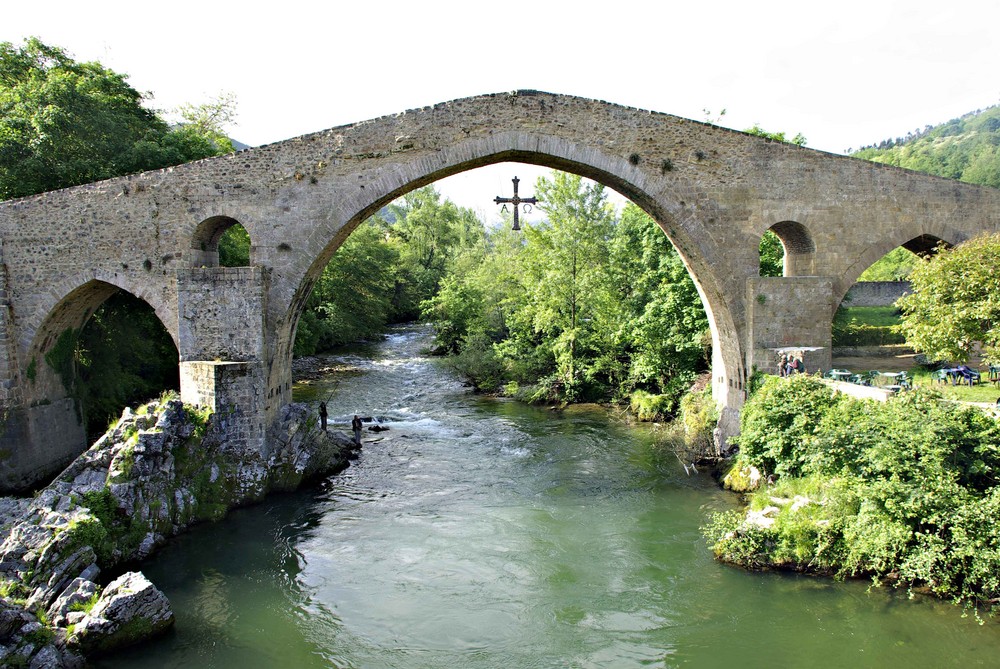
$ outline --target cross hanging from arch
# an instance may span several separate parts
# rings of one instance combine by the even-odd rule
[[[525,213],[531,212],[530,205],[537,204],[538,200],[534,197],[521,198],[518,194],[518,190],[519,178],[515,176],[513,179],[513,198],[505,198],[498,196],[494,199],[496,204],[504,204],[509,203],[513,205],[513,225],[512,230],[517,231],[521,229],[519,225],[519,208],[522,203],[529,206],[525,211]],[[505,205],[502,211],[507,210]]]

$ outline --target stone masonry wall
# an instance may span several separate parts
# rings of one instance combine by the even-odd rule
[[[184,403],[211,409],[215,417],[215,421],[232,448],[259,450],[263,448],[263,440],[267,427],[265,423],[264,383],[261,364],[256,362],[189,361],[180,363],[181,398]]]
[[[181,360],[214,360],[237,361],[260,360],[264,350],[264,316],[266,305],[268,270],[258,267],[243,267],[237,268],[213,267],[178,270],[179,352]]]
[[[776,374],[778,355],[774,349],[789,347],[820,348],[815,351],[805,351],[802,358],[807,372],[829,369],[831,356],[832,298],[832,279],[828,277],[792,277],[778,278],[761,277],[748,281],[747,300],[751,313],[749,330],[752,334],[752,340],[749,344],[751,355],[748,365],[766,373]]]
[[[906,281],[874,281],[870,282],[858,282],[849,290],[843,301],[843,306],[856,307],[871,307],[892,306],[901,297],[910,292],[910,283]]]

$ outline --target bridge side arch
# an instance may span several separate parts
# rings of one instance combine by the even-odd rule
[[[717,401],[726,406],[737,407],[742,404],[746,379],[739,331],[742,313],[734,313],[740,304],[727,299],[727,295],[740,294],[722,280],[706,259],[720,255],[717,238],[707,232],[691,205],[698,201],[701,216],[712,215],[712,203],[695,187],[679,179],[668,179],[640,169],[630,160],[606,154],[590,146],[582,147],[557,137],[512,132],[469,141],[442,151],[430,159],[425,157],[383,168],[374,188],[368,187],[343,192],[343,199],[335,204],[344,217],[337,221],[318,221],[306,242],[306,250],[299,256],[312,260],[286,279],[294,291],[272,307],[272,314],[279,322],[275,344],[276,357],[288,361],[273,367],[280,369],[290,364],[295,328],[315,282],[337,249],[362,221],[399,196],[450,175],[491,164],[510,161],[528,163],[579,174],[615,189],[630,199],[655,220],[677,249],[694,281],[706,311],[712,332],[714,348],[714,388]],[[281,378],[271,378],[270,388],[281,388]],[[731,284],[738,283],[746,277],[727,277]]]
[[[17,405],[7,407],[4,429],[0,435],[0,448],[8,455],[0,461],[0,490],[20,490],[56,472],[88,447],[81,409],[73,391],[75,373],[74,353],[79,332],[94,313],[108,298],[119,292],[126,292],[149,303],[160,321],[170,333],[176,346],[177,338],[176,319],[165,319],[163,315],[172,313],[158,293],[148,290],[129,289],[129,282],[113,275],[102,279],[85,277],[64,280],[38,308],[36,316],[25,329],[18,367],[21,396]]]
[[[31,321],[25,325],[21,342],[22,358],[21,370],[30,375],[29,370],[34,370],[34,378],[27,383],[29,401],[38,401],[60,395],[62,383],[54,374],[48,364],[43,364],[46,357],[68,330],[79,331],[101,305],[110,297],[119,291],[125,291],[149,304],[164,328],[170,335],[176,348],[179,341],[176,312],[173,304],[168,303],[162,292],[150,287],[138,286],[118,275],[104,275],[95,272],[90,278],[82,277],[66,279],[60,282],[40,305]]]
[[[219,244],[225,233],[235,226],[239,226],[250,235],[249,231],[245,225],[235,218],[227,215],[215,215],[202,220],[195,229],[191,239],[189,254],[190,254],[190,267],[219,267]]]
[[[834,299],[833,303],[836,308],[864,271],[892,250],[901,247],[923,256],[931,255],[939,245],[952,246],[961,242],[968,238],[967,233],[941,223],[923,227],[917,235],[913,230],[896,230],[889,236],[875,241],[864,249],[857,260],[849,266],[847,270],[834,284]]]
[[[816,249],[811,232],[802,224],[792,220],[785,220],[774,224],[768,229],[778,237],[784,250],[784,267],[783,276],[812,276],[815,272],[815,257]]]

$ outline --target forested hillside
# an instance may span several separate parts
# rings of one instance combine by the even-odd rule
[[[884,140],[877,145],[863,148],[853,153],[855,157],[923,172],[976,184],[1000,187],[1000,106],[994,106],[983,110],[978,110],[936,126],[927,126],[922,130],[912,132],[903,137]]]

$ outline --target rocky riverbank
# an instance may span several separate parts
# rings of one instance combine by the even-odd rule
[[[345,468],[356,447],[342,434],[320,432],[316,417],[304,405],[287,405],[262,449],[232,449],[212,417],[171,398],[125,412],[116,425],[32,500],[0,500],[0,652],[0,667],[83,667],[85,657],[148,638],[164,631],[174,622],[168,600],[139,572],[125,572],[104,586],[102,578],[122,572],[121,565],[136,563],[172,537],[196,522],[221,519],[230,509],[260,500],[269,492],[294,489],[310,480]]]

